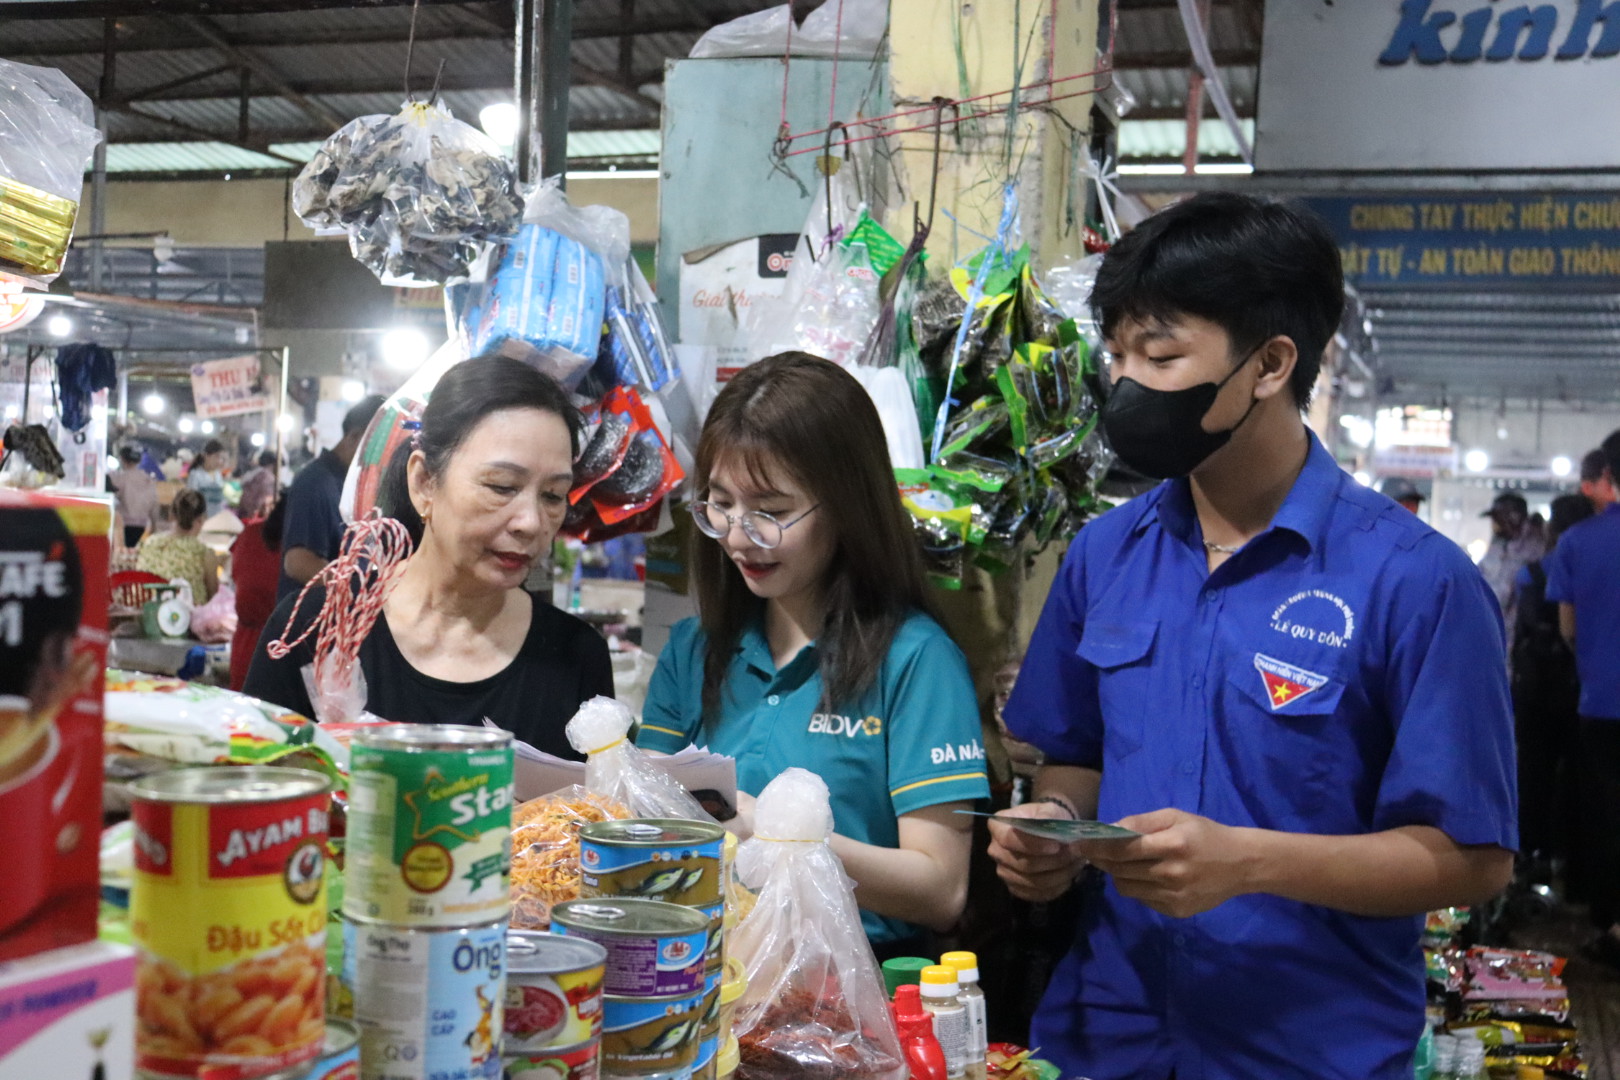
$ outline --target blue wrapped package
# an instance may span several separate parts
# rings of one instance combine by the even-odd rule
[[[502,247],[480,297],[468,310],[466,321],[474,353],[495,351],[531,362],[572,389],[597,355],[603,317],[605,287],[601,259],[582,245],[543,226],[525,224],[515,239]]]

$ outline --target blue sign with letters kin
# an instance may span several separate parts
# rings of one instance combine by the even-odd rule
[[[1397,66],[1414,60],[1420,64],[1465,64],[1477,61],[1542,60],[1553,50],[1555,33],[1559,35],[1555,55],[1557,60],[1598,59],[1620,55],[1620,5],[1610,0],[1580,0],[1567,26],[1559,27],[1559,10],[1550,4],[1484,5],[1466,12],[1432,10],[1432,0],[1401,0],[1398,25],[1378,61],[1385,66]]]
[[[1347,279],[1360,287],[1468,286],[1472,287],[1601,286],[1620,289],[1620,194],[1595,192],[1546,195],[1502,194],[1308,198],[1303,201],[1326,220],[1338,241]]]

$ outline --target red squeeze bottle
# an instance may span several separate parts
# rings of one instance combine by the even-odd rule
[[[934,1033],[932,1016],[922,1008],[919,987],[914,983],[896,988],[893,1006],[902,1045],[912,1080],[947,1080],[947,1067],[944,1052]]]

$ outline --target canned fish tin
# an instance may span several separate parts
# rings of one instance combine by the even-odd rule
[[[632,819],[588,823],[580,829],[581,898],[628,897],[659,900],[684,906],[705,908],[722,902],[722,851],[725,832],[719,825],[681,819]]]
[[[505,1061],[505,1080],[598,1080],[600,1075],[599,1058],[599,1042],[595,1040],[578,1046],[559,1048],[546,1051],[506,1056]]]
[[[553,932],[594,941],[605,948],[608,956],[603,992],[626,997],[703,993],[705,968],[704,950],[708,932],[708,922],[699,911],[657,901],[619,898],[565,901],[552,908]]]
[[[138,950],[136,1064],[147,1077],[195,1077],[200,1073],[226,1080],[276,1073],[317,1059],[324,1041],[326,854],[330,787],[327,777],[301,769],[266,767],[208,767],[165,772],[132,783],[135,865],[131,902],[131,927]]]
[[[695,1060],[694,1080],[702,1078],[713,1080],[716,1059],[721,1043],[721,1025],[720,1020],[723,973],[720,969],[706,975],[705,991],[700,1008],[699,1046]]]
[[[724,950],[725,930],[724,921],[725,905],[721,903],[695,909],[707,917],[707,936],[705,948],[706,973],[716,973],[722,969],[724,962]]]
[[[609,1075],[642,1076],[663,1075],[690,1069],[696,1058],[701,1017],[702,991],[697,994],[631,998],[609,995],[604,998],[604,1024],[601,1054],[602,1067]]]
[[[359,1056],[359,1030],[352,1022],[328,1017],[326,1028],[326,1036],[321,1058],[316,1063],[313,1068],[302,1080],[359,1080],[360,1075]]]
[[[345,981],[352,994],[360,1036],[362,1080],[497,1080],[501,1074],[501,1039],[503,1024],[505,922],[452,930],[427,930],[350,922],[345,923]]]
[[[556,1047],[575,1047],[600,1038],[602,1019],[601,1004],[607,952],[603,946],[586,938],[539,932],[509,931],[506,944],[507,984],[505,994],[505,1053],[510,1056],[548,1051]]]
[[[513,755],[510,732],[458,725],[391,724],[357,730],[352,743],[344,911],[347,917],[401,926],[460,927],[504,918],[509,910],[510,830],[513,783]]]

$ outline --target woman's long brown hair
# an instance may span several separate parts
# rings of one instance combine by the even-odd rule
[[[826,616],[817,641],[824,710],[853,702],[874,685],[895,633],[912,611],[931,612],[923,565],[894,478],[882,425],[871,399],[857,380],[836,364],[800,351],[771,356],[743,369],[721,390],[708,415],[698,444],[694,491],[706,499],[713,470],[722,462],[745,471],[761,488],[770,488],[770,469],[784,469],[805,491],[833,533],[834,551],[825,586]],[[691,564],[701,624],[707,636],[703,690],[704,715],[718,716],[722,686],[744,629],[764,609],[719,543],[698,534]]]

